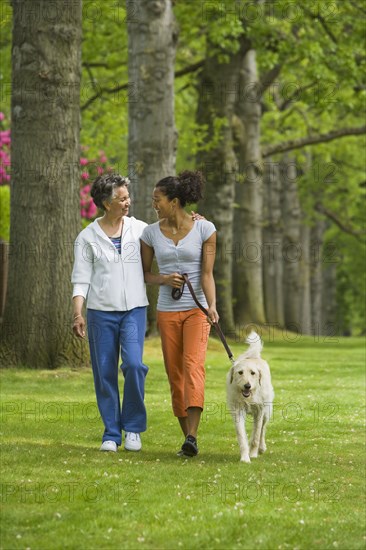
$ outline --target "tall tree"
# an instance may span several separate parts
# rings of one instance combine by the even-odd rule
[[[12,83],[12,179],[9,278],[3,330],[4,343],[2,347],[4,364],[15,361],[34,368],[55,368],[65,361],[73,362],[79,355],[81,347],[72,336],[71,327],[70,273],[72,266],[73,248],[72,244],[80,225],[79,200],[79,104],[81,52],[81,0],[65,0],[61,3],[50,3],[46,0],[33,0],[29,2],[13,0]]]
[[[281,206],[281,197],[282,181],[280,174],[279,163],[270,158],[264,165],[264,200],[263,223],[263,242],[262,246],[263,254],[263,280],[267,322],[271,325],[284,327],[284,299],[283,276],[283,220]]]
[[[174,67],[178,35],[171,0],[159,0],[152,2],[148,0],[127,0],[128,58],[129,97],[128,108],[128,171],[131,179],[132,213],[138,218],[150,223],[157,220],[150,203],[154,186],[161,178],[175,174],[177,138],[174,114]],[[150,334],[155,332],[155,309],[158,287],[151,286],[147,289],[150,306],[148,316]]]
[[[256,58],[256,51],[250,47],[243,57],[240,69],[240,93],[236,108],[238,117],[243,127],[242,138],[239,142],[239,171],[240,177],[236,177],[236,184],[235,201],[237,205],[234,218],[234,235],[241,253],[240,259],[235,265],[235,270],[233,279],[236,299],[235,318],[239,324],[250,322],[264,324],[266,320],[264,307],[263,262],[262,232],[263,228],[263,171],[260,140],[261,113],[261,99]]]
[[[311,229],[310,259],[311,263],[311,310],[312,316],[311,323],[314,334],[321,334],[324,327],[323,302],[323,297],[324,291],[327,291],[327,287],[323,285],[323,280],[325,277],[325,273],[323,260],[323,241],[326,224],[323,219],[317,219]]]
[[[175,174],[176,148],[177,138],[174,119],[174,68],[177,40],[177,29],[173,13],[171,0],[157,0],[153,2],[146,0],[135,1],[127,0],[128,56],[129,102],[129,118],[128,159],[130,176],[132,181],[131,192],[133,199],[133,215],[148,222],[155,220],[151,205],[152,190],[156,182],[163,177]]]
[[[283,205],[284,235],[283,244],[284,276],[283,282],[284,286],[284,298],[285,324],[290,330],[301,331],[301,296],[300,263],[302,252],[300,239],[302,211],[299,199],[297,186],[296,182],[297,178],[297,168],[296,161],[292,158],[286,155],[281,163],[281,169],[283,181],[284,196]]]
[[[223,58],[210,41],[208,41],[208,51],[205,63],[199,81],[199,95],[197,113],[197,121],[200,126],[206,127],[209,138],[208,146],[197,154],[197,163],[206,176],[206,186],[205,199],[199,204],[199,209],[208,218],[214,221],[218,231],[218,246],[217,259],[215,267],[215,279],[217,288],[218,304],[223,326],[228,333],[234,330],[232,278],[232,272],[236,267],[241,258],[241,252],[238,248],[239,235],[233,233],[235,185],[238,172],[238,163],[234,149],[234,132],[232,122],[235,111],[241,62],[246,45],[242,43],[238,51]]]

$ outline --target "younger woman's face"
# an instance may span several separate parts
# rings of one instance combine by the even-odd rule
[[[171,214],[172,210],[172,203],[165,194],[164,194],[160,188],[155,188],[153,192],[152,201],[152,206],[157,214],[159,220],[167,217]]]

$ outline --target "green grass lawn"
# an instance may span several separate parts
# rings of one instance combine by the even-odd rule
[[[365,382],[363,341],[359,339],[318,340],[302,337],[296,341],[285,339],[279,334],[264,347],[263,356],[270,363],[275,394],[274,416],[267,429],[267,453],[247,464],[240,463],[234,427],[225,403],[225,377],[230,364],[220,343],[211,339],[207,360],[206,408],[203,414],[199,437],[200,454],[194,459],[182,459],[175,456],[182,443],[182,437],[170,407],[170,398],[158,339],[147,340],[144,361],[151,367],[146,384],[146,403],[148,411],[148,431],[142,436],[143,450],[139,453],[102,453],[98,451],[103,427],[96,409],[91,370],[76,371],[66,368],[56,371],[2,370],[1,375],[1,430],[2,442],[1,465],[1,549],[95,549],[99,548],[156,549],[224,549],[352,549],[365,548],[365,470],[364,454]],[[234,356],[238,355],[247,346],[233,343]]]

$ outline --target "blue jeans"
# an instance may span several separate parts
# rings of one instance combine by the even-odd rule
[[[112,440],[121,446],[121,431],[140,433],[146,430],[146,411],[144,403],[144,392],[145,378],[149,368],[142,361],[143,346],[146,328],[146,307],[140,307],[127,311],[103,311],[88,309],[87,314],[88,336],[97,403],[105,428],[102,441]],[[119,350],[121,350],[122,363],[121,368],[124,378],[123,398],[121,407],[118,383],[118,372]]]

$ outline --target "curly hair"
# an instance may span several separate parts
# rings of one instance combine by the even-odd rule
[[[169,176],[162,179],[157,183],[155,187],[161,189],[170,201],[177,197],[182,207],[188,204],[194,203],[203,198],[204,180],[203,174],[199,171],[193,171],[185,170],[177,176]]]
[[[120,187],[128,187],[130,182],[127,178],[115,173],[108,173],[97,177],[94,181],[91,188],[91,195],[96,206],[101,209],[105,211],[104,202],[109,202],[113,199],[115,194],[115,190]]]

